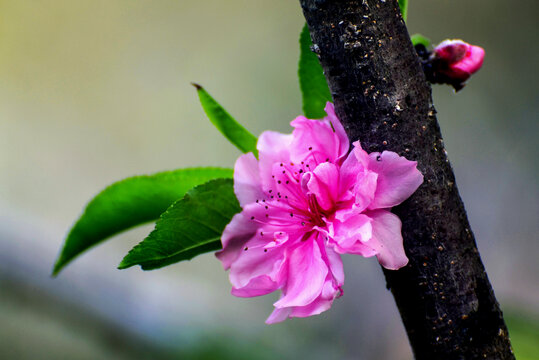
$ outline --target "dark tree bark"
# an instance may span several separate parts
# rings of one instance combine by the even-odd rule
[[[388,287],[392,291],[403,320],[416,359],[514,359],[502,313],[496,300],[477,249],[446,153],[432,103],[430,86],[427,82],[401,16],[397,0],[300,0],[310,30],[315,52],[319,55],[334,100],[336,111],[351,139],[360,139],[363,147],[367,152],[390,150],[418,162],[418,167],[424,176],[425,181],[412,197],[393,210],[402,220],[405,251],[410,260],[407,266],[397,271],[384,271]]]

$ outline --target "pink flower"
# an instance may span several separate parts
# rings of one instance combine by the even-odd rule
[[[328,115],[322,120],[310,120],[300,115],[292,123],[294,132],[288,135],[269,131],[262,133],[258,141],[259,161],[251,153],[240,156],[235,165],[234,189],[243,211],[235,215],[222,234],[223,249],[217,253],[225,269],[229,269],[233,295],[241,297],[261,296],[281,289],[282,297],[274,303],[275,309],[266,322],[275,323],[290,317],[304,317],[318,314],[330,308],[334,299],[342,295],[344,276],[340,254],[357,254],[366,257],[376,256],[386,269],[399,269],[409,262],[404,252],[400,219],[387,210],[408,198],[422,183],[423,177],[416,167],[416,163],[389,151],[367,154],[356,141],[351,152],[348,137],[329,102],[325,109]]]
[[[436,71],[455,82],[463,83],[473,74],[481,68],[483,63],[485,53],[484,49],[478,46],[471,45],[461,40],[445,40],[435,47],[433,55],[436,62]]]

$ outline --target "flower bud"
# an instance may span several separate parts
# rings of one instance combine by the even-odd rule
[[[484,49],[478,46],[471,45],[461,40],[445,40],[435,47],[430,60],[438,82],[451,84],[458,90],[463,87],[464,83],[471,75],[479,70],[483,63],[485,53]]]

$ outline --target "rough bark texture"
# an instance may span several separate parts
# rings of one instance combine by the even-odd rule
[[[398,8],[397,0],[300,0],[313,40],[313,50],[318,54],[332,93],[337,113],[351,139],[360,139],[363,147],[369,152],[391,150],[418,162],[418,166],[425,178],[424,183],[412,197],[393,211],[402,219],[405,250],[411,262],[399,271],[384,271],[388,287],[393,292],[416,359],[514,359],[502,313],[496,300],[477,249],[446,153],[432,103],[430,86],[426,81]]]

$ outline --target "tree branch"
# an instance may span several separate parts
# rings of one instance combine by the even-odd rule
[[[424,183],[412,197],[394,210],[403,222],[404,248],[411,262],[399,271],[384,271],[388,287],[393,293],[415,355],[417,359],[514,359],[502,313],[496,300],[477,249],[446,153],[432,103],[430,86],[426,80],[404,24],[396,0],[300,0],[311,34],[314,46],[326,75],[338,115],[351,139],[360,139],[364,149],[370,152],[375,151],[391,150],[418,162],[418,167],[425,177]]]

